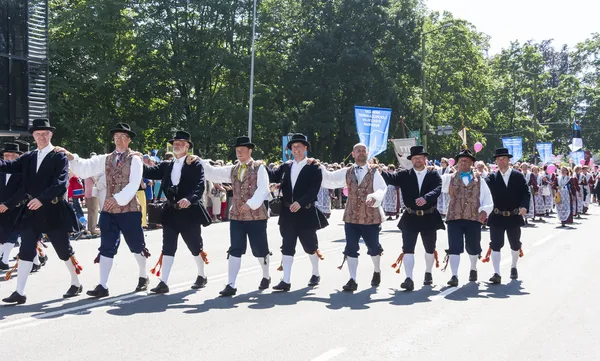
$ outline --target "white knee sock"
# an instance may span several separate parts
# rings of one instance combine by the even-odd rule
[[[27,261],[19,260],[17,271],[17,286],[16,291],[21,295],[25,295],[25,288],[27,281],[29,275],[31,271],[33,266],[33,262]]]
[[[428,273],[432,273],[432,271],[434,263],[434,254],[425,253],[426,272]]]
[[[239,257],[229,256],[228,269],[229,283],[228,283],[231,287],[235,288],[236,280],[238,274],[241,267],[241,258]]]
[[[348,268],[349,270],[351,280],[352,279],[356,281],[357,273],[358,262],[358,258],[352,257],[347,257]]]
[[[413,279],[413,271],[415,262],[414,255],[415,254],[404,254],[403,260],[404,268],[407,278]]]
[[[374,272],[380,273],[381,271],[381,256],[379,255],[375,256],[371,256],[374,266]]]
[[[452,254],[449,257],[449,261],[452,273],[453,276],[457,276],[458,271],[460,263],[460,255],[456,255]]]
[[[3,244],[2,251],[2,262],[6,264],[8,264],[10,259],[10,255],[13,248],[14,248],[14,244],[12,243],[7,242]]]
[[[69,260],[65,261],[65,263],[69,271],[71,278],[71,285],[78,287],[81,285],[79,278],[79,276],[76,271],[75,264],[74,266],[72,262],[69,258]]]
[[[283,281],[288,284],[291,283],[291,271],[294,258],[293,256],[284,255],[282,256],[283,276]]]
[[[168,280],[174,261],[174,256],[170,256],[164,255],[162,257],[161,275],[160,277],[161,281],[168,285]]]
[[[198,271],[198,276],[200,276],[204,278],[206,278],[205,272],[204,268],[205,264],[201,256],[199,254],[198,256],[194,256],[194,259],[196,263]]]
[[[469,255],[470,261],[470,269],[476,271],[477,269],[477,267],[478,255]]]
[[[312,266],[312,275],[319,276],[320,276],[319,269],[319,260],[320,260],[317,254],[316,253],[309,256]]]
[[[263,274],[263,278],[270,279],[269,267],[270,257],[268,254],[266,257],[257,257],[257,259],[259,263],[261,266]]]
[[[99,262],[100,274],[100,285],[105,288],[108,288],[107,285],[108,280],[109,276],[113,263],[113,258],[109,258],[104,256],[100,256]]]
[[[500,275],[500,268],[501,256],[501,252],[492,251],[491,256],[492,264],[493,262],[494,273]]]
[[[511,254],[512,258],[511,268],[516,268],[518,260],[519,260],[520,252],[521,251],[517,251],[511,250]]]
[[[142,278],[146,278],[148,277],[147,268],[147,259],[143,254],[139,253],[134,253],[134,255],[139,267],[139,277]]]

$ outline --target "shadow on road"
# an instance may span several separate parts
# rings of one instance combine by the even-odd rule
[[[504,299],[509,298],[512,296],[520,296],[529,295],[529,292],[523,292],[522,281],[516,280],[512,280],[507,284],[494,285],[488,282],[479,283],[477,282],[471,282],[458,289],[457,291],[447,296],[445,299],[457,301],[466,301],[470,299],[481,298],[491,298]],[[481,289],[480,286],[486,287]]]

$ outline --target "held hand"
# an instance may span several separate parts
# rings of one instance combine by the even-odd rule
[[[188,208],[191,204],[192,203],[188,200],[184,198],[177,202],[177,205],[182,209]]]
[[[290,211],[294,213],[298,211],[301,207],[299,203],[298,202],[294,202],[290,207]]]
[[[133,153],[132,151],[132,156],[137,156],[141,158],[143,158],[143,154],[141,152],[135,151]]]
[[[8,207],[4,204],[0,204],[0,213],[3,213],[7,211],[8,209]]]
[[[241,206],[240,209],[241,212],[247,212],[251,210],[251,208],[246,204],[245,204]]]
[[[366,202],[366,205],[369,207],[374,207],[374,206],[376,202],[377,201],[373,198],[369,198]]]
[[[199,162],[201,158],[195,155],[188,155],[186,158],[186,164],[191,165],[194,163]]]
[[[487,217],[487,213],[483,211],[479,213],[479,221],[481,224],[485,224],[486,222]]]
[[[519,209],[519,213],[521,216],[525,216],[527,213],[527,209],[522,207],[522,208]]]
[[[115,197],[110,197],[112,198],[109,198],[105,201],[104,206],[103,208],[108,211],[117,206],[118,206],[118,204],[114,198]]]
[[[425,205],[427,201],[422,197],[419,198],[415,200],[416,205],[420,207],[421,206]]]
[[[28,209],[32,210],[36,210],[42,207],[42,203],[36,198],[34,199],[32,199],[27,205]]]
[[[72,161],[74,159],[73,155],[69,151],[62,147],[56,146],[55,146],[53,150],[58,153],[63,153],[67,157],[69,161]]]

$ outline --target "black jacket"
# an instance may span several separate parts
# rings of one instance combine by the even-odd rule
[[[281,226],[293,226],[317,230],[325,227],[329,224],[321,211],[316,208],[315,203],[321,187],[322,175],[320,168],[317,164],[305,165],[299,173],[294,189],[292,191],[291,176],[291,168],[294,162],[288,162],[273,170],[268,170],[270,183],[281,183],[281,191],[284,201],[278,223]],[[297,212],[293,213],[289,210],[290,205],[297,201],[301,207]]]
[[[161,188],[168,202],[171,206],[165,207],[162,217],[163,223],[168,224],[173,221],[175,217],[188,221],[201,224],[205,223],[202,218],[206,221],[206,211],[202,202],[205,185],[204,170],[201,162],[195,162],[190,165],[186,164],[185,159],[181,172],[181,176],[178,186],[173,186],[171,179],[171,175],[174,164],[174,161],[169,161],[163,162],[151,167],[144,164],[143,177],[148,179],[161,180]],[[187,199],[191,204],[188,208],[178,210],[173,207],[177,202],[183,198]]]
[[[7,173],[0,173],[0,204],[4,204],[9,209],[5,212],[0,214],[0,225],[7,227],[12,227],[16,220],[20,210],[19,206],[23,203],[25,196],[24,188],[22,186],[22,174],[12,174],[7,184],[6,181]]]
[[[506,185],[499,171],[491,173],[485,179],[492,195],[495,209],[502,211],[514,211],[515,209],[524,208],[529,209],[530,205],[530,192],[523,174],[511,168],[511,173],[509,178],[508,187]],[[488,220],[488,225],[493,226],[512,227],[516,227],[524,225],[523,217],[519,215],[503,216],[492,211]]]
[[[446,229],[443,221],[437,209],[437,200],[441,193],[442,179],[436,170],[427,170],[420,191],[419,190],[417,176],[414,169],[397,171],[396,173],[382,172],[382,176],[387,185],[393,185],[400,188],[405,207],[415,210],[427,210],[433,208],[433,212],[420,216],[404,212],[399,222],[398,226],[401,230],[406,229],[416,231],[420,231],[428,229]],[[416,205],[415,200],[422,197],[426,200],[426,204],[420,207]]]

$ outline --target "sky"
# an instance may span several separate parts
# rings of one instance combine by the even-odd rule
[[[554,39],[553,44],[555,48],[559,48],[566,43],[570,48],[590,37],[592,33],[596,32],[600,33],[600,0],[570,0],[566,1],[548,0],[424,0],[429,10],[450,11],[455,17],[465,19],[474,25],[478,30],[491,36],[489,56],[499,53],[502,48],[508,48],[511,41],[518,40],[521,44],[528,40],[532,39],[537,42],[549,39]]]

